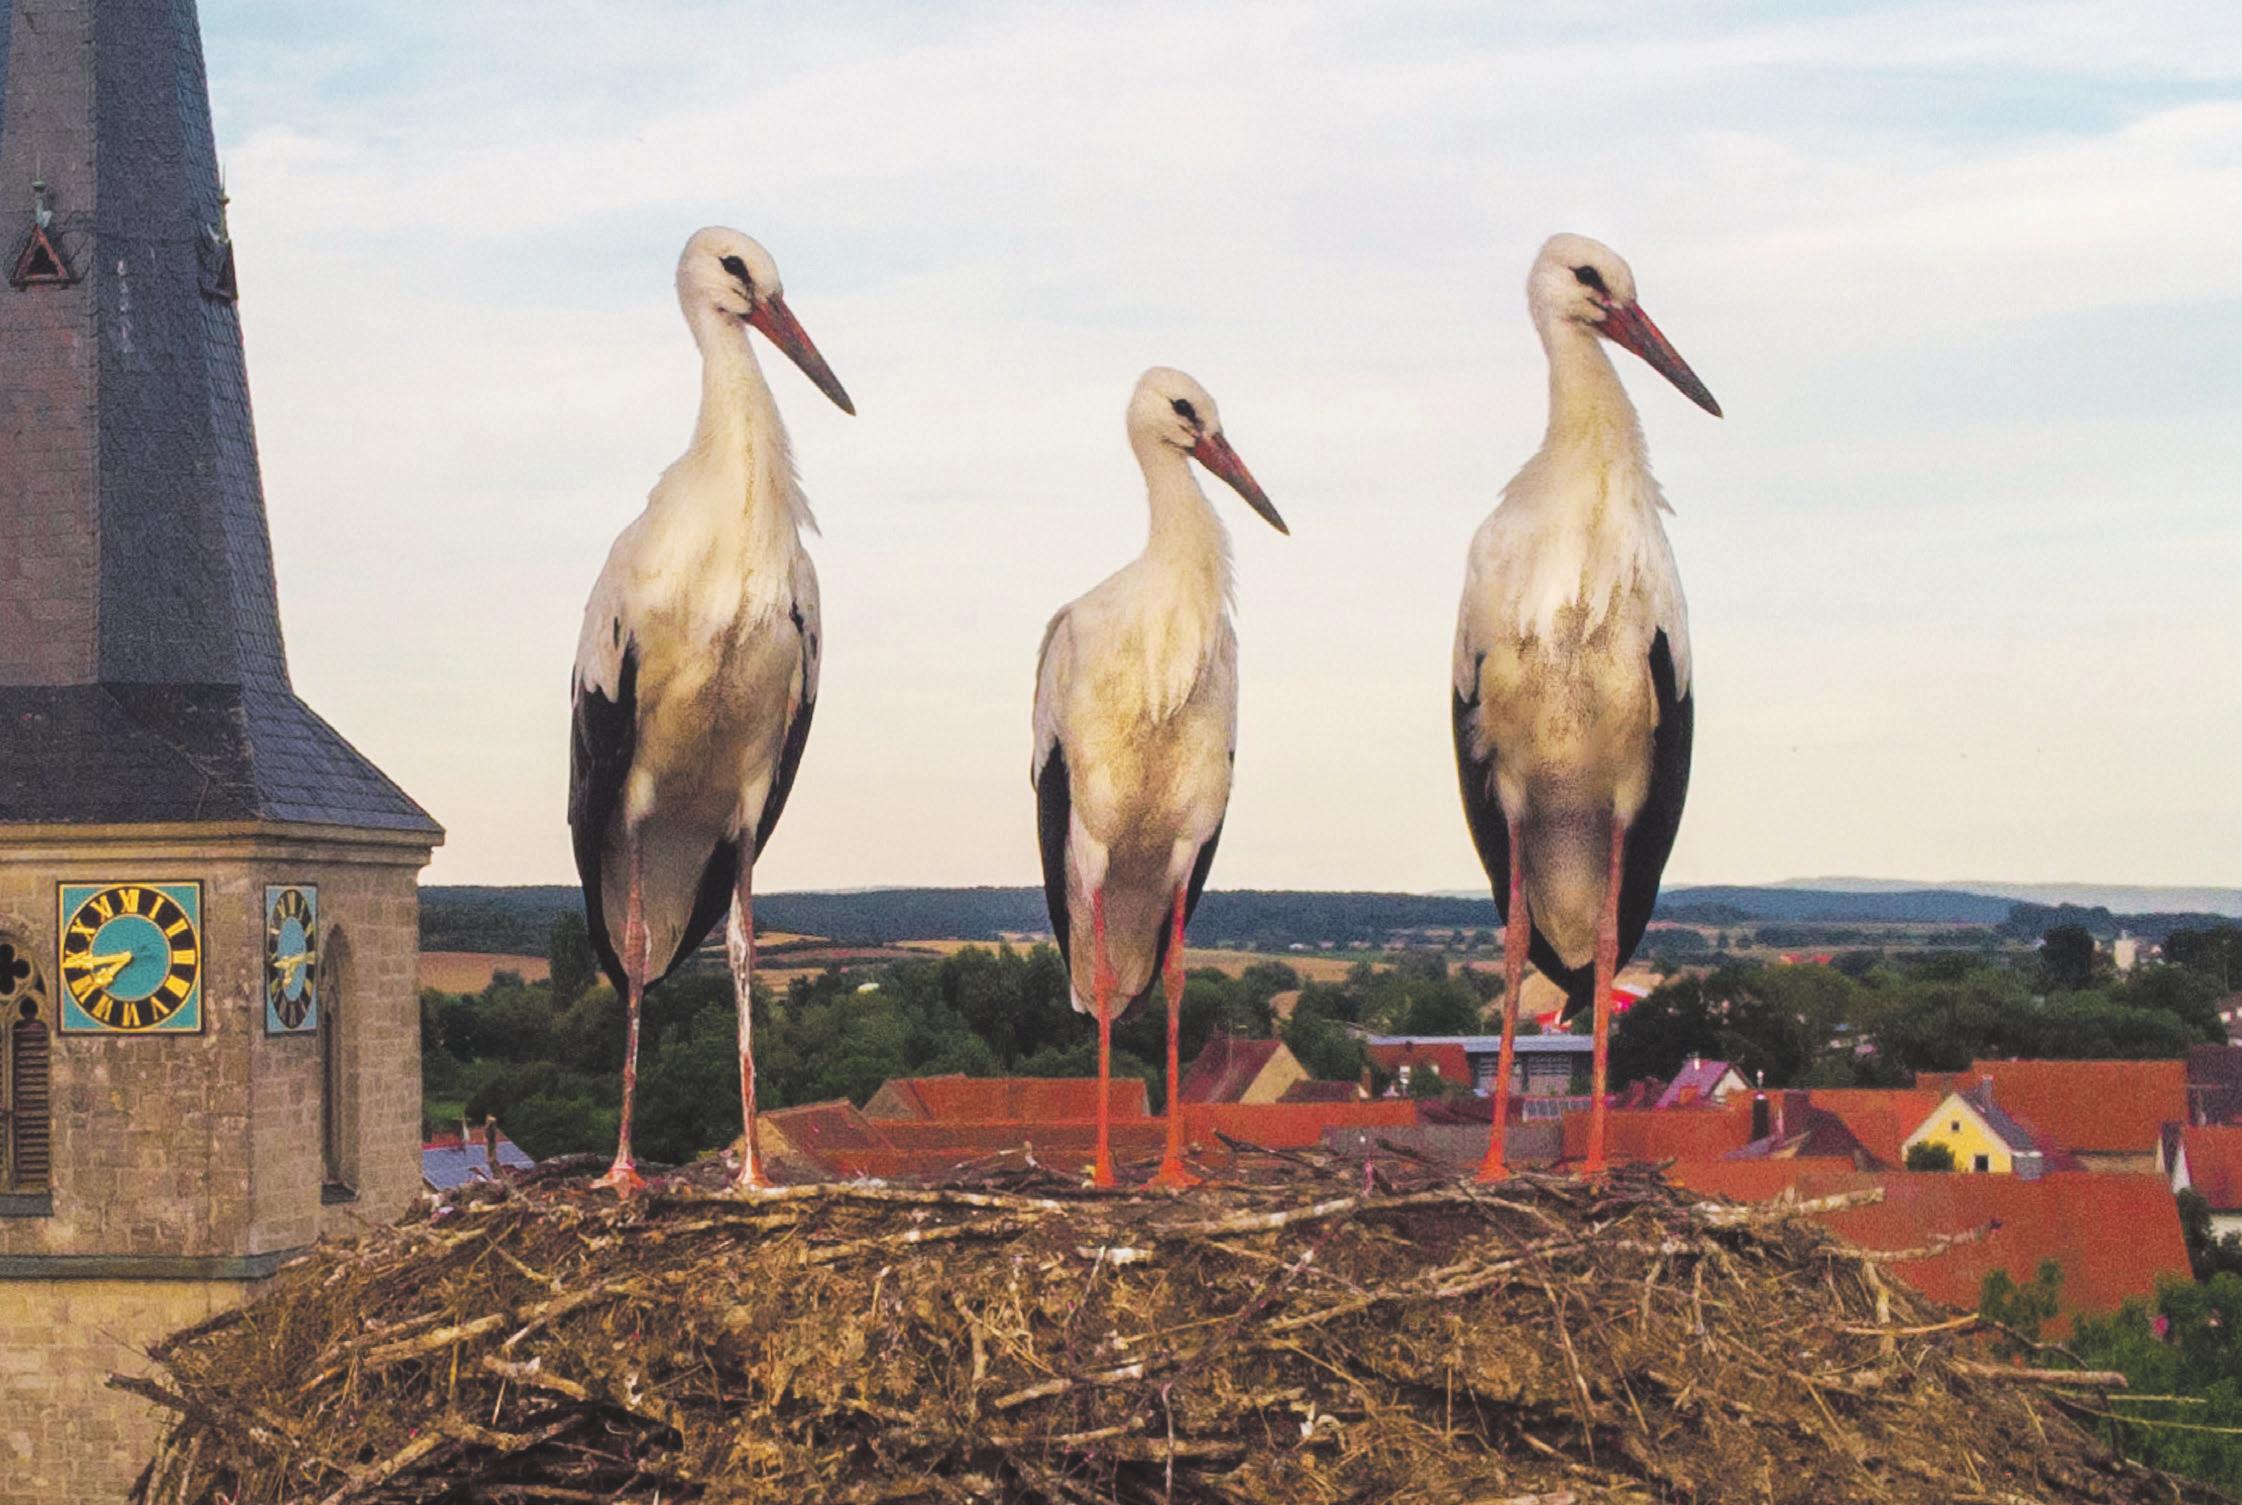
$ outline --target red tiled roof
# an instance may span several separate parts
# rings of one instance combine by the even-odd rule
[[[2189,1127],[2180,1129],[2180,1140],[2185,1159],[2190,1186],[2204,1197],[2214,1211],[2227,1212],[2242,1210],[2242,1127]]]
[[[1749,1143],[1751,1123],[1748,1097],[1739,1093],[1728,1105],[1667,1109],[1607,1109],[1606,1154],[1610,1160],[1643,1162],[1717,1160]],[[1586,1155],[1590,1115],[1587,1111],[1567,1112],[1562,1119],[1563,1153],[1567,1160],[1578,1161]]]
[[[1353,1128],[1370,1129],[1413,1126],[1418,1122],[1417,1105],[1409,1099],[1376,1099],[1363,1101],[1332,1103],[1281,1102],[1257,1104],[1227,1103],[1185,1104],[1183,1114],[1187,1137],[1199,1142],[1217,1143],[1216,1134],[1267,1148],[1303,1148],[1319,1144],[1326,1128]]]
[[[2025,1120],[2053,1147],[2085,1152],[2154,1154],[2162,1123],[2187,1120],[2186,1063],[2180,1060],[2100,1061],[1993,1060],[1972,1062],[1971,1073],[1992,1079],[1994,1101],[2010,1114]]]
[[[1336,1103],[1360,1100],[1361,1089],[1358,1083],[1350,1081],[1306,1079],[1291,1084],[1278,1101],[1286,1102]]]
[[[1465,1086],[1472,1085],[1473,1075],[1464,1047],[1455,1043],[1428,1043],[1411,1041],[1391,1044],[1372,1044],[1367,1047],[1369,1058],[1387,1076],[1397,1075],[1400,1066],[1406,1064],[1415,1069],[1430,1063],[1446,1083]]]
[[[1184,1073],[1178,1090],[1181,1102],[1239,1102],[1252,1082],[1283,1047],[1279,1040],[1243,1038],[1216,1033]]]
[[[1944,1099],[1945,1089],[1925,1089],[1919,1076],[1916,1089],[1812,1089],[1807,1096],[1808,1106],[1834,1116],[1870,1156],[1885,1166],[1898,1170],[1904,1162],[1903,1141],[1928,1119]]]
[[[2130,1297],[2151,1298],[2161,1277],[2189,1278],[2189,1262],[2170,1189],[2156,1177],[2060,1171],[2032,1181],[2009,1176],[1927,1172],[1831,1172],[1810,1161],[1764,1161],[1679,1164],[1672,1173],[1677,1182],[1700,1192],[1751,1201],[1768,1200],[1792,1186],[1803,1199],[1874,1187],[1885,1193],[1881,1202],[1815,1216],[1841,1236],[1859,1247],[1892,1250],[1920,1248],[1938,1234],[1965,1232],[1994,1225],[1983,1238],[1958,1244],[1927,1258],[1895,1262],[1885,1267],[1931,1297],[1966,1310],[1976,1306],[1985,1275],[1998,1268],[2020,1283],[2030,1283],[2042,1261],[2053,1257],[2065,1272],[2060,1296],[2062,1316],[2112,1313]]]
[[[1094,1078],[971,1077],[949,1076],[889,1079],[866,1105],[866,1117],[882,1122],[898,1119],[1033,1122],[1087,1121],[1095,1118],[1097,1085]],[[1111,1083],[1111,1113],[1116,1120],[1145,1118],[1149,1112],[1145,1082],[1131,1077],[1115,1077]]]
[[[808,1155],[829,1148],[880,1146],[888,1142],[878,1129],[846,1098],[759,1113],[759,1125],[780,1132],[793,1147]]]

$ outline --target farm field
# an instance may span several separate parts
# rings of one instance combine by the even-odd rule
[[[543,980],[549,976],[549,962],[545,956],[486,952],[423,951],[419,959],[419,986],[449,993],[477,993],[488,987],[495,973],[502,970],[516,972],[526,981]]]

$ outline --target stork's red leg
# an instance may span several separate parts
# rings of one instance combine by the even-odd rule
[[[754,954],[751,858],[743,856],[738,866],[727,929],[727,956],[733,977],[738,1018],[738,1040],[743,1131],[740,1162],[729,1184],[734,1192],[759,1190],[770,1186],[760,1160],[753,1057],[751,1013]]]
[[[1523,890],[1521,824],[1513,819],[1509,823],[1509,862],[1505,962],[1504,1018],[1498,1060],[1489,1147],[1477,1179],[1494,1182],[1507,1174],[1504,1157],[1509,1098],[1514,1058],[1514,1042],[1521,997],[1525,962],[1530,941],[1531,925]]]
[[[1178,1188],[1200,1184],[1201,1179],[1183,1165],[1179,1057],[1179,1017],[1185,982],[1184,966],[1186,890],[1179,886],[1174,895],[1171,932],[1163,970],[1167,1005],[1166,1106],[1166,1145],[1162,1163],[1150,1182],[1152,1186]]]
[[[1606,1168],[1605,1141],[1608,1088],[1608,1057],[1611,1002],[1618,947],[1618,913],[1627,825],[1615,819],[1612,828],[1607,884],[1597,929],[1594,963],[1594,1038],[1591,1092],[1592,1096],[1588,1152],[1583,1168],[1585,1174],[1599,1174]]]
[[[635,835],[625,833],[628,885],[623,943],[627,1004],[627,1035],[617,1152],[611,1167],[594,1185],[613,1189],[625,1198],[643,1189],[646,1183],[637,1173],[631,1145],[631,1135],[642,1000],[648,963],[648,938],[643,915],[640,849]]]
[[[1103,884],[1093,889],[1093,989],[1099,1029],[1098,1086],[1096,1114],[1096,1146],[1091,1178],[1093,1186],[1111,1187],[1116,1184],[1110,1153],[1110,1102],[1112,997],[1115,981],[1108,959]]]

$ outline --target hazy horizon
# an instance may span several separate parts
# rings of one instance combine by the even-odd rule
[[[2242,584],[2242,450],[2227,442],[2242,387],[2242,9],[2213,5],[1857,5],[1494,11],[1443,4],[754,8],[672,0],[624,8],[203,2],[283,614],[299,691],[449,827],[433,882],[566,881],[567,672],[584,597],[610,543],[690,430],[698,373],[669,285],[678,246],[701,223],[736,223],[772,248],[794,307],[860,405],[850,420],[765,354],[822,534],[827,657],[815,729],[784,826],[757,875],[764,890],[1033,883],[1038,869],[1027,774],[1032,659],[1045,618],[1140,547],[1144,508],[1119,415],[1139,370],[1174,363],[1214,391],[1235,444],[1294,527],[1288,540],[1215,494],[1237,543],[1243,704],[1237,790],[1212,881],[1217,887],[1472,890],[1481,880],[1457,805],[1447,719],[1448,650],[1466,540],[1541,435],[1544,371],[1520,295],[1533,248],[1561,228],[1599,235],[1632,261],[1648,309],[1726,407],[1716,423],[1623,355],[1666,494],[1696,642],[1697,767],[1670,883],[1745,873],[2008,871],[2024,883],[2214,886],[2242,851],[2235,605]]]

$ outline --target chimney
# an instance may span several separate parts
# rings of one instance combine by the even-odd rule
[[[484,1148],[488,1170],[493,1181],[501,1178],[501,1166],[498,1151],[499,1130],[494,1115],[486,1115],[481,1137]]]

